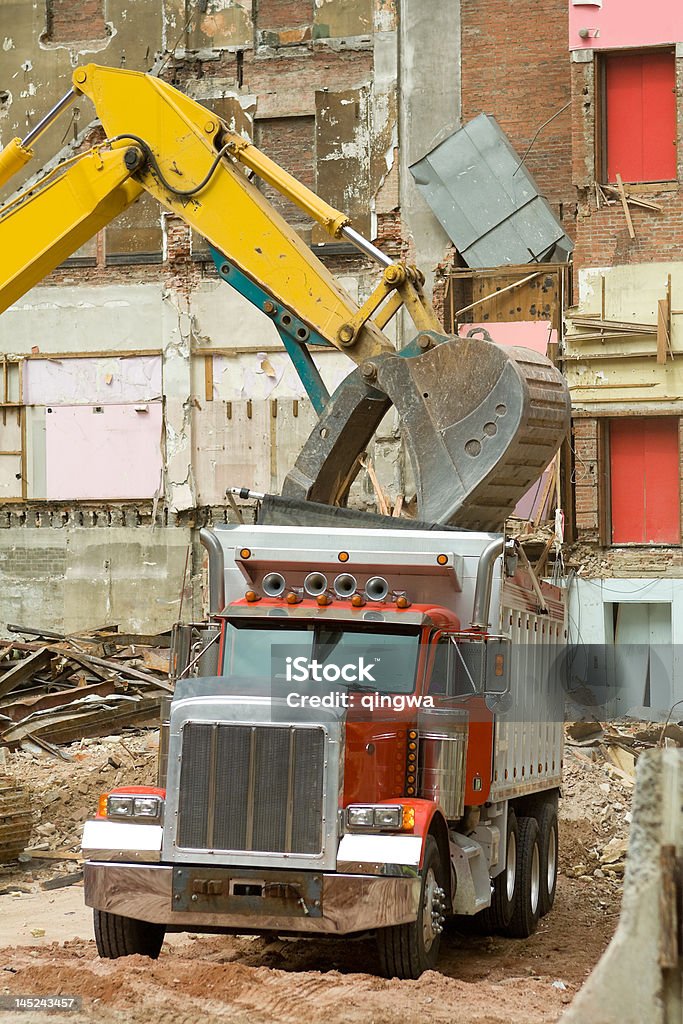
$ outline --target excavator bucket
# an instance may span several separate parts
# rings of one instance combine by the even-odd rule
[[[382,354],[361,365],[344,380],[331,399],[285,481],[282,495],[342,506],[360,466],[360,457],[385,414],[393,403],[402,421],[402,434],[411,458],[417,491],[417,516],[421,521],[498,531],[517,503],[546,468],[569,431],[570,399],[566,381],[552,363],[540,354],[521,348],[502,349],[493,343],[476,338],[454,338],[440,342],[421,355]]]

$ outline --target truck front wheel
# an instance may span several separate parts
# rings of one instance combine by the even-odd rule
[[[139,954],[155,959],[159,956],[164,939],[166,930],[164,925],[147,922],[94,909],[94,931],[99,957],[115,959],[124,956]]]
[[[437,842],[431,834],[426,841],[418,915],[415,921],[407,924],[384,928],[376,931],[381,973],[387,978],[416,979],[425,971],[434,969],[438,958],[446,901],[446,874],[447,866],[442,863]]]

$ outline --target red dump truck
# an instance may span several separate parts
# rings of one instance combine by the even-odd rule
[[[85,900],[93,909],[99,955],[159,954],[166,930],[217,931],[308,937],[375,933],[383,974],[412,979],[436,965],[444,922],[450,915],[476,915],[482,928],[512,936],[528,936],[553,905],[558,861],[557,809],[563,754],[561,663],[567,636],[565,591],[537,579],[518,545],[500,535],[452,530],[357,529],[235,525],[201,531],[209,556],[210,618],[203,627],[182,627],[175,639],[177,685],[161,730],[158,786],[120,787],[101,797],[97,815],[84,826]]]

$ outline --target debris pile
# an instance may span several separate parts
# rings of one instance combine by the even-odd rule
[[[683,728],[671,722],[665,726],[644,722],[620,720],[606,725],[596,722],[577,722],[567,726],[563,782],[563,799],[560,805],[562,835],[561,850],[564,874],[581,879],[605,879],[619,885],[624,875],[631,816],[630,808],[635,779],[635,769],[639,753],[658,744],[683,746]]]
[[[39,748],[30,749],[28,745],[6,755],[6,769],[18,784],[30,790],[32,809],[31,834],[26,836],[22,849],[27,848],[20,861],[72,861],[78,859],[83,823],[96,812],[99,795],[121,785],[156,785],[158,730],[149,729],[95,739],[85,739],[60,748],[58,758]]]
[[[126,727],[158,723],[161,699],[173,690],[169,680],[170,633],[145,636],[119,633],[117,626],[107,627],[77,636],[60,634],[51,631],[11,625],[6,628],[10,633],[28,636],[33,639],[0,641],[0,745],[14,749],[27,743],[54,752],[55,745],[66,744],[84,738],[102,736]]]
[[[17,859],[29,841],[33,824],[33,816],[29,792],[28,788],[17,784],[14,779],[6,775],[0,775],[0,863],[5,863]]]

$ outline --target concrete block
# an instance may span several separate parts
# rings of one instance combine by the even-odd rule
[[[668,929],[675,930],[676,913],[674,909],[672,926],[662,906],[676,900],[676,893],[670,893],[666,869],[667,850],[680,860],[683,855],[683,750],[647,750],[639,758],[621,916],[613,939],[583,988],[561,1020],[561,1024],[669,1024],[680,1024],[683,1012],[683,960],[678,949],[677,963],[667,965],[667,950],[678,944],[677,936],[668,934]]]

